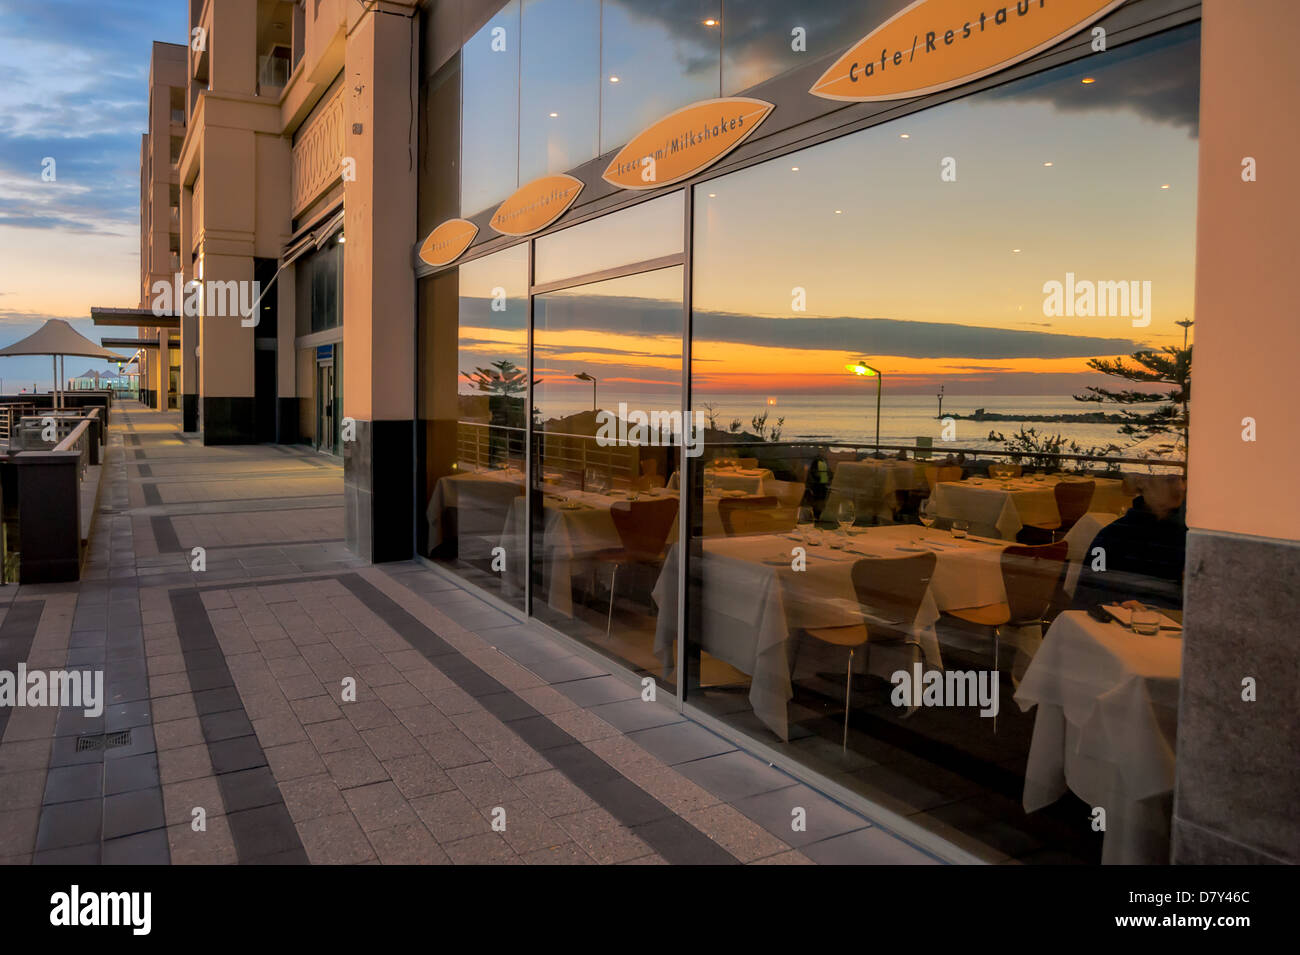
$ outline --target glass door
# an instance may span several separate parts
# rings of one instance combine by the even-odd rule
[[[332,454],[337,453],[337,437],[335,371],[333,359],[317,364],[317,450]]]

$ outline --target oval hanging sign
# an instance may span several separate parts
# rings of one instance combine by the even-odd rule
[[[727,97],[694,103],[664,117],[641,132],[620,150],[603,174],[605,180],[616,187],[637,190],[651,189],[680,181],[714,164],[742,143],[766,118],[774,108],[774,104],[753,98]]]
[[[478,232],[478,227],[466,219],[447,219],[432,230],[419,249],[419,257],[430,266],[440,266],[448,264],[460,256],[468,247]]]
[[[491,218],[490,225],[496,231],[506,235],[519,236],[530,234],[544,228],[560,217],[574,202],[585,185],[581,181],[566,174],[557,174],[536,179],[521,187],[501,204]]]
[[[913,97],[960,85],[1006,68],[1058,43],[1118,7],[1123,0],[917,0],[854,45],[823,74],[810,90],[813,95],[834,100],[869,102]]]

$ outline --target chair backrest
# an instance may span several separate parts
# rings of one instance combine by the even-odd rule
[[[1072,526],[1088,511],[1095,489],[1095,481],[1061,481],[1055,485],[1054,492],[1057,507],[1060,517],[1062,530]]]
[[[631,558],[641,560],[655,560],[663,555],[667,539],[679,510],[679,499],[675,497],[636,501],[617,501],[611,508],[611,516],[623,548]]]
[[[723,498],[718,502],[720,522],[726,535],[733,536],[738,534],[788,531],[795,526],[795,510],[789,507],[782,508],[777,498],[773,496],[753,496],[736,498]]]
[[[1058,585],[1067,568],[1068,543],[1063,540],[1043,545],[1012,545],[1003,550],[1001,567],[1011,624],[1042,620],[1048,611]]]
[[[952,482],[961,481],[963,476],[963,469],[959,466],[946,466],[942,467],[932,466],[925,466],[925,475],[930,491],[933,492],[935,485],[941,482]]]
[[[913,624],[932,578],[937,559],[933,552],[898,558],[865,558],[855,562],[851,574],[858,602],[873,615],[899,621],[901,627],[909,627]],[[872,628],[868,622],[868,634]]]

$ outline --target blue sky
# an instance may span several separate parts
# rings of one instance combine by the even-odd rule
[[[66,318],[93,340],[102,336],[88,321],[90,305],[136,306],[139,293],[139,149],[147,118],[147,82],[151,41],[184,42],[188,7],[185,0],[0,0],[0,346],[32,333],[48,317]],[[49,359],[0,359],[5,392],[51,386]],[[68,359],[69,375],[107,366],[84,359]],[[57,180],[48,183],[41,178],[43,158],[55,158]]]

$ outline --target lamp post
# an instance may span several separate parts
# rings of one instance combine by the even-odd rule
[[[585,372],[575,373],[574,377],[577,379],[591,382],[593,390],[593,398],[592,411],[596,412],[596,396],[597,378]]]
[[[860,377],[875,377],[877,384],[876,415],[876,432],[875,443],[876,455],[880,455],[880,419],[882,388],[882,381],[883,377],[880,371],[868,365],[864,359],[860,359],[857,363],[845,365],[846,370]]]

